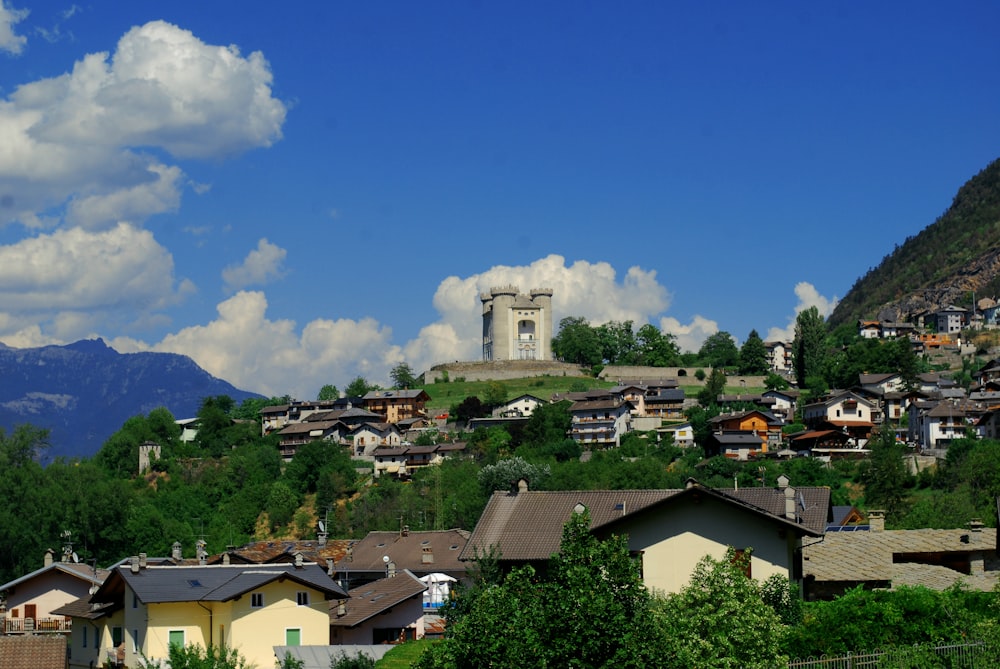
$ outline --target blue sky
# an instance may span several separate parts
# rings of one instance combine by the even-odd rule
[[[860,275],[946,210],[958,187],[1000,154],[1000,4],[979,2],[773,3],[403,2],[310,3],[309,9],[253,2],[69,3],[0,0],[0,340],[11,346],[34,346],[100,336],[120,351],[159,350],[188,354],[207,370],[248,390],[310,399],[324,382],[343,386],[357,374],[384,384],[393,365],[405,360],[418,372],[439,361],[480,358],[480,291],[502,284],[554,288],[554,316],[655,323],[692,351],[712,332],[725,329],[741,342],[753,328],[766,338],[785,337],[798,309],[815,304],[826,314]]]

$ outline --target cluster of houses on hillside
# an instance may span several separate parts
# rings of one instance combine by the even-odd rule
[[[728,550],[750,555],[747,574],[757,580],[780,574],[798,584],[807,599],[827,599],[856,586],[887,588],[918,584],[943,590],[960,582],[975,589],[992,590],[1000,579],[996,531],[973,519],[965,529],[886,531],[881,512],[871,512],[866,524],[855,508],[831,506],[829,488],[793,486],[784,475],[771,486],[716,490],[691,479],[681,490],[531,491],[524,481],[492,495],[474,530],[372,532],[360,540],[332,540],[321,530],[313,540],[258,542],[210,556],[201,542],[186,559],[178,542],[169,557],[134,555],[104,569],[74,562],[69,547],[59,562],[49,550],[41,568],[5,584],[0,647],[7,668],[137,667],[166,658],[170,645],[224,646],[236,649],[251,665],[271,666],[289,656],[306,669],[325,669],[339,656],[365,654],[377,659],[395,643],[443,634],[439,610],[455,583],[467,579],[476,557],[494,550],[502,570],[528,564],[544,575],[548,558],[559,549],[563,526],[576,514],[586,513],[595,537],[625,536],[647,587],[658,592],[675,592],[686,584],[699,560],[706,554],[720,560]]]

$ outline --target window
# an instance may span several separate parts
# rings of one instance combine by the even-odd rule
[[[309,606],[309,593],[306,591],[300,591],[296,593],[296,600],[298,606]]]
[[[263,593],[251,593],[251,608],[262,608],[264,605],[264,600]]]
[[[174,646],[183,647],[185,644],[185,634],[184,630],[170,630],[168,633],[168,646]]]
[[[750,552],[746,549],[733,549],[733,564],[739,565],[743,565],[743,570],[747,578],[752,578],[751,567],[751,557]]]
[[[301,645],[301,628],[286,628],[286,646],[297,646]]]
[[[139,636],[138,629],[132,629],[132,652],[137,653],[139,649],[139,641],[138,643]]]
[[[112,628],[112,643],[113,647],[117,648],[124,643],[124,632],[122,627],[116,627],[118,626]]]
[[[83,624],[82,629],[81,648],[87,648],[88,644],[88,627]]]
[[[138,608],[138,599],[137,595],[133,592],[132,599],[132,608],[134,609]]]

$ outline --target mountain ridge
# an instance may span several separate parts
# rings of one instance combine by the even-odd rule
[[[228,395],[237,402],[262,395],[239,389],[211,375],[185,355],[153,352],[119,353],[99,338],[79,341],[66,345],[52,345],[34,348],[0,347],[0,424],[8,433],[18,424],[27,423],[50,430],[50,444],[46,457],[89,457],[94,455],[107,438],[121,427],[128,418],[164,406],[177,418],[193,417],[205,396]]]
[[[827,321],[832,327],[861,320],[905,321],[920,313],[951,305],[971,307],[973,298],[1000,296],[1000,159],[996,159],[960,187],[947,211],[917,234],[909,237],[856,282],[840,301]]]

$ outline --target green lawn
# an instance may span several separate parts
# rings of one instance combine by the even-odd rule
[[[617,383],[586,376],[542,376],[506,380],[501,382],[507,389],[507,399],[512,399],[524,394],[531,394],[548,401],[554,393],[565,393],[573,389],[613,388]],[[433,417],[449,410],[452,406],[473,395],[483,399],[490,381],[449,381],[421,386],[431,398],[427,405],[429,415]],[[766,388],[734,387],[727,386],[723,393],[728,394],[758,394],[763,392]],[[698,385],[680,385],[686,397],[695,397],[702,388]]]
[[[416,641],[412,641],[396,646],[392,649],[380,660],[376,664],[376,669],[408,669],[412,666],[427,647],[434,642],[433,640],[424,639]]]

